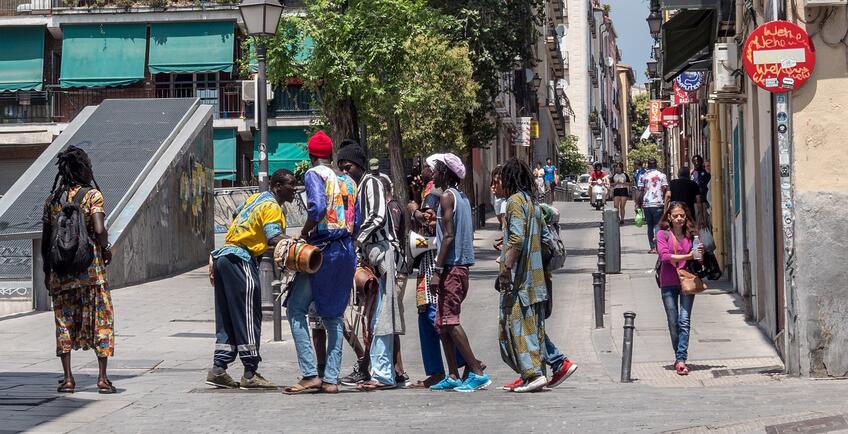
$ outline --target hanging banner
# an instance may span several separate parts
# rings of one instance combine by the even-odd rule
[[[745,71],[752,81],[762,88],[770,92],[780,93],[787,92],[802,87],[811,76],[815,65],[815,49],[809,36],[805,30],[793,23],[785,21],[770,21],[756,28],[748,37],[743,47],[743,61]]]
[[[693,91],[688,91],[682,88],[676,80],[673,85],[672,105],[692,104],[698,102],[697,93]]]
[[[679,124],[679,114],[677,106],[670,106],[672,107],[667,107],[662,110],[662,125],[669,129],[677,127]]]
[[[529,147],[531,142],[531,125],[532,117],[518,117],[517,120],[517,124],[515,136],[514,141],[514,146],[524,146]]]
[[[661,133],[662,131],[661,125],[662,119],[662,101],[658,100],[650,100],[649,119],[650,133]]]
[[[694,92],[700,89],[705,82],[706,73],[699,71],[686,71],[676,77],[674,84],[683,90],[689,92]]]

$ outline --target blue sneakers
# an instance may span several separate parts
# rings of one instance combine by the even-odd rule
[[[477,375],[472,372],[461,386],[452,389],[458,392],[472,392],[477,390],[484,389],[492,383],[488,375],[484,373],[483,375]]]
[[[445,376],[443,380],[436,384],[432,386],[430,386],[430,390],[437,391],[446,391],[453,390],[463,385],[463,382],[457,379],[454,379],[449,376]]]

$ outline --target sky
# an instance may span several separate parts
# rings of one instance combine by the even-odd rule
[[[622,55],[622,63],[632,66],[637,82],[645,84],[645,76],[646,62],[648,61],[653,40],[650,35],[645,19],[649,13],[649,0],[602,0],[602,3],[610,4],[613,23],[618,37],[617,42]]]

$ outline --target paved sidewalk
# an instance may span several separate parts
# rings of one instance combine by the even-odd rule
[[[554,312],[546,327],[552,338],[580,367],[576,374],[559,388],[544,393],[518,395],[493,388],[516,377],[500,360],[497,339],[497,295],[491,287],[497,273],[490,241],[498,234],[491,219],[487,230],[477,232],[475,243],[478,262],[472,270],[470,292],[463,308],[463,320],[474,351],[487,365],[494,382],[492,389],[469,394],[403,390],[363,393],[346,389],[343,394],[288,397],[275,392],[216,391],[202,384],[211,361],[214,336],[212,292],[203,269],[155,282],[113,291],[117,332],[116,357],[110,361],[111,376],[120,393],[109,396],[95,393],[96,363],[92,352],[73,353],[78,391],[72,395],[58,395],[54,389],[62,371],[54,352],[54,329],[52,313],[38,313],[0,321],[0,432],[277,432],[281,431],[330,432],[617,432],[727,429],[754,427],[757,431],[775,423],[848,413],[844,398],[848,382],[814,381],[777,376],[767,383],[736,382],[695,389],[678,386],[681,379],[661,371],[658,379],[639,371],[640,381],[630,384],[618,384],[617,343],[621,338],[621,324],[597,332],[593,329],[591,272],[596,268],[597,214],[586,204],[561,204],[563,233],[570,253],[565,268],[555,274]],[[635,228],[623,230],[630,253],[624,257],[626,273],[610,278],[611,319],[625,309],[638,310],[637,327],[644,332],[662,326],[659,299],[644,273],[652,261],[638,244]],[[729,351],[756,334],[753,329],[744,330],[732,308],[730,295],[700,295],[695,308],[695,328],[706,340],[719,335],[733,341],[693,343],[693,356],[730,367],[729,357],[772,357],[767,353]],[[261,373],[281,385],[294,383],[298,376],[294,349],[285,323],[283,343],[272,343],[272,324],[263,323]],[[405,366],[414,380],[422,377],[413,290],[405,295],[407,334],[402,340]],[[656,368],[667,362],[671,349],[658,331],[637,335],[636,360]],[[344,348],[343,368],[346,372],[353,363],[352,350]],[[230,369],[236,377],[242,372],[238,363]],[[723,324],[723,329],[707,324],[709,319]]]

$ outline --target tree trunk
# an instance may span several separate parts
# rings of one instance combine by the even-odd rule
[[[353,139],[359,141],[358,132],[358,123],[356,109],[353,100],[349,97],[344,97],[337,99],[328,97],[324,102],[324,112],[327,118],[329,125],[329,131],[326,131],[334,143],[334,151],[337,151],[339,146],[344,139]]]
[[[394,198],[403,206],[409,202],[409,192],[405,174],[405,170],[402,149],[402,135],[399,116],[391,114],[389,118],[389,135],[388,148],[392,181],[394,185]]]

